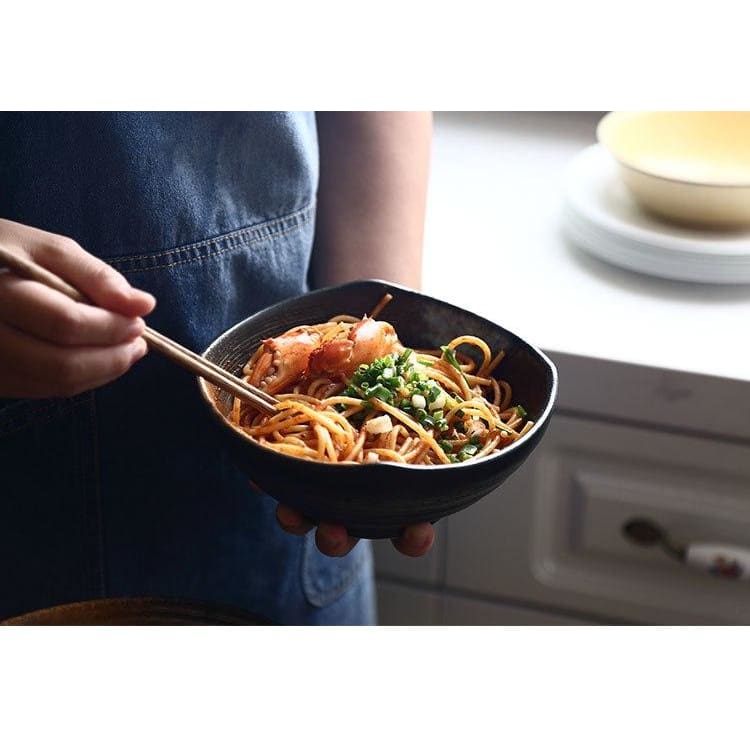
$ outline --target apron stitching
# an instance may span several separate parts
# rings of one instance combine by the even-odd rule
[[[135,273],[168,268],[189,263],[198,262],[215,258],[228,252],[246,247],[251,244],[259,240],[255,240],[251,243],[240,242],[225,248],[194,257],[179,260],[168,263],[129,268],[120,268],[124,273]],[[277,238],[299,229],[305,223],[301,223],[288,227],[283,230],[259,239],[267,240],[265,239]]]
[[[296,219],[299,216],[311,211],[315,204],[311,203],[301,208],[295,210],[290,213],[271,219],[261,223],[248,226],[226,233],[185,245],[179,245],[148,256],[154,258],[183,250],[190,250],[212,242],[216,242],[244,234],[259,234],[264,230],[272,227],[277,224]],[[132,254],[133,255],[120,256],[110,259],[110,262],[122,261],[142,257],[140,254]]]
[[[240,240],[244,243],[261,241],[275,235],[277,225],[281,230],[286,231],[310,220],[311,216],[314,212],[315,203],[313,202],[302,208],[259,224],[256,224],[189,244],[176,246],[153,254],[134,254],[112,258],[106,261],[113,265],[146,259],[154,260],[166,256],[197,249],[214,244],[218,244],[228,241]],[[243,240],[244,234],[248,237]],[[291,223],[291,226],[284,226]]]

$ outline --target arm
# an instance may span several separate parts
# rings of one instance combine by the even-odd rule
[[[409,112],[353,112],[349,113],[320,113],[318,117],[321,169],[315,242],[311,267],[312,285],[320,287],[363,278],[379,278],[418,288],[421,280],[421,258],[432,122],[431,113]],[[406,528],[400,538],[392,541],[398,550],[409,556],[420,556],[429,551],[434,539],[432,525],[424,523]],[[358,540],[347,536],[345,528],[329,524],[319,524],[316,534],[317,546],[326,554],[337,556],[348,554]],[[276,513],[280,524],[289,533],[304,534],[313,527],[310,522],[288,507],[280,505]]]
[[[421,260],[425,205],[430,154],[432,120],[430,112],[331,112],[317,114],[321,164],[315,244],[311,272],[313,285],[317,287],[341,283],[359,278],[381,278],[418,289],[421,281]]]

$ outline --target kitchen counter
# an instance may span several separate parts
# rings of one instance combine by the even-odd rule
[[[750,320],[750,286],[702,285],[662,280],[612,267],[571,246],[561,235],[560,215],[565,167],[572,156],[595,140],[595,127],[601,113],[437,113],[426,229],[424,276],[425,291],[495,320],[547,351],[741,380],[750,380],[750,358],[745,347],[742,322]]]

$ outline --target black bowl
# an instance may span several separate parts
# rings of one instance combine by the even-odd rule
[[[433,522],[473,504],[504,482],[534,450],[547,426],[557,392],[557,368],[542,352],[509,331],[468,311],[400,286],[380,281],[367,280],[319,290],[282,302],[253,315],[219,336],[204,352],[205,357],[237,375],[262,339],[280,334],[297,325],[321,322],[341,313],[360,316],[370,311],[386,291],[393,293],[393,299],[379,317],[393,324],[403,344],[413,348],[435,348],[464,333],[483,337],[493,352],[503,348],[507,354],[495,372],[513,387],[513,402],[522,404],[536,425],[523,437],[498,454],[460,464],[415,466],[386,462],[374,464],[338,465],[290,457],[262,447],[225,420],[232,398],[199,378],[201,393],[216,421],[218,437],[239,468],[274,498],[314,520],[345,525],[351,535],[366,538],[393,538],[407,525],[426,521]]]

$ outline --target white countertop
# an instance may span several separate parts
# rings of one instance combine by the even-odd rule
[[[561,236],[560,219],[564,171],[570,157],[593,142],[598,113],[437,113],[426,230],[424,277],[424,292],[457,304],[504,325],[544,350],[750,381],[750,354],[745,325],[750,323],[750,286],[704,285],[667,281],[618,269],[575,249]]]

